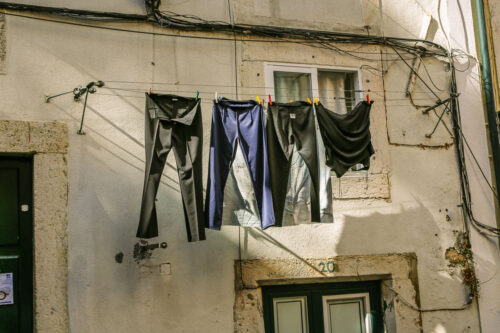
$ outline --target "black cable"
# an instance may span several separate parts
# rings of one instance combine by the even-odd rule
[[[447,57],[448,53],[446,49],[438,44],[428,41],[415,39],[343,33],[304,29],[258,25],[244,25],[215,21],[208,21],[192,15],[183,15],[171,12],[163,12],[159,10],[160,0],[145,0],[145,4],[148,15],[142,15],[108,12],[100,12],[62,8],[38,6],[0,2],[0,8],[14,10],[39,12],[85,18],[100,18],[129,19],[141,21],[153,21],[161,26],[180,30],[191,31],[224,32],[246,36],[251,35],[257,35],[282,39],[286,38],[306,40],[310,43],[358,43],[378,45],[390,45],[399,49],[430,56],[438,56]],[[421,46],[416,47],[407,43],[420,43],[430,48],[426,49]],[[123,31],[131,31],[127,29],[107,28],[108,30]],[[170,34],[153,33],[160,35],[174,35]],[[132,31],[138,33],[148,33],[146,32]],[[212,38],[227,40],[226,38]]]
[[[464,215],[474,228],[477,231],[482,235],[489,237],[500,237],[500,229],[485,224],[477,220],[474,215],[472,208],[470,185],[467,171],[464,150],[464,138],[461,130],[460,107],[457,99],[453,98],[451,105],[451,111],[456,150],[457,154],[457,161],[459,170],[462,198],[463,203],[462,208],[465,214]],[[453,62],[451,62],[452,69],[451,86],[451,92],[456,94],[457,90],[455,71]],[[474,159],[476,162],[479,169],[483,172],[481,167],[478,163],[477,159]],[[468,234],[469,232],[467,222],[465,226]]]
[[[95,18],[103,18],[123,20],[144,21],[150,20],[147,15],[130,14],[126,13],[109,12],[105,12],[85,10],[65,8],[41,6],[25,4],[4,2],[0,2],[0,9],[14,10],[19,11],[26,11],[60,15],[69,16],[73,18],[84,18],[88,19]]]

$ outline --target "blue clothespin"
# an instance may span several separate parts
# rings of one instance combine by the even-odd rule
[[[195,101],[199,100],[198,99],[199,93],[198,89],[196,92],[196,96]]]

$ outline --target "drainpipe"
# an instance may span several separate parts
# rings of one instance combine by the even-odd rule
[[[487,118],[487,125],[489,134],[490,152],[490,161],[494,174],[494,189],[498,197],[500,197],[499,184],[500,186],[500,142],[498,116],[496,111],[492,71],[490,59],[490,51],[488,39],[487,25],[485,19],[485,10],[490,10],[484,7],[488,5],[487,0],[473,0],[475,11],[475,21],[478,45],[478,51],[480,60],[480,64],[484,102]],[[495,206],[498,207],[498,201]],[[499,223],[497,218],[497,224]]]

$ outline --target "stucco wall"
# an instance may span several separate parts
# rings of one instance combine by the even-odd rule
[[[413,252],[418,260],[419,301],[422,308],[462,307],[467,298],[458,270],[450,267],[444,255],[447,248],[454,246],[457,232],[463,230],[459,184],[453,147],[445,127],[441,124],[434,138],[425,138],[437,119],[434,115],[424,116],[403,97],[408,71],[400,61],[392,61],[391,50],[383,50],[377,61],[368,64],[377,69],[363,72],[363,76],[378,94],[372,95],[376,102],[372,116],[376,154],[370,178],[356,177],[334,182],[334,205],[335,223],[269,229],[264,232],[225,225],[221,231],[207,231],[207,241],[187,244],[174,157],[169,156],[164,179],[158,193],[159,241],[168,241],[168,250],[155,250],[151,259],[138,264],[131,258],[142,190],[144,159],[144,99],[140,94],[125,90],[101,89],[89,99],[83,136],[76,135],[83,105],[66,95],[45,103],[44,96],[69,90],[93,80],[104,80],[107,88],[147,90],[151,81],[166,83],[152,86],[154,90],[193,96],[198,88],[202,102],[204,133],[204,161],[206,170],[213,92],[233,97],[235,80],[233,42],[165,37],[116,32],[6,17],[6,55],[0,82],[0,119],[55,120],[66,123],[69,130],[68,163],[69,194],[68,201],[68,291],[69,322],[71,332],[231,332],[234,328],[235,280],[234,263],[239,257],[238,245],[242,245],[242,259],[319,258]],[[359,20],[358,13],[332,12],[332,22],[319,25],[329,29],[358,32],[366,24],[373,25],[372,32],[409,37],[418,36],[423,15],[433,14],[432,26],[437,26],[437,1],[389,1],[363,1],[365,20]],[[328,65],[343,63],[357,67],[365,62],[330,52],[285,44],[259,44],[237,42],[238,84],[243,86],[262,85],[263,61],[273,61]],[[265,23],[265,17],[278,25],[297,22],[297,13],[304,9],[295,1],[238,1],[234,4],[236,21]],[[421,329],[425,332],[479,332],[476,308],[457,312],[443,311],[422,313]],[[182,3],[167,0],[163,5],[214,20],[228,20],[226,1],[216,1],[209,8],[198,1]],[[480,95],[473,69],[460,77],[463,104],[479,111]],[[90,1],[83,4],[86,9],[141,12],[140,1],[125,0],[114,4]],[[443,64],[428,62],[428,67],[438,86],[448,74]],[[487,275],[497,262],[490,249],[478,255]],[[144,31],[160,31],[150,25],[134,23],[105,24]],[[470,22],[466,21],[467,36],[458,35],[453,29],[454,38],[465,43],[470,53],[472,33]],[[416,86],[423,103],[433,103],[434,97],[423,93],[423,86]],[[446,39],[441,30],[434,28],[433,39],[446,45]],[[171,275],[160,275],[160,263],[171,263]],[[448,16],[454,10],[441,7],[442,20],[447,28]],[[481,121],[472,112],[468,113],[469,127]],[[305,20],[300,26],[318,28],[317,22]],[[45,5],[70,6],[65,2],[54,0]],[[377,47],[361,47],[363,51],[381,53]],[[492,315],[499,309],[494,300],[490,300]],[[123,263],[117,263],[114,256],[124,252]],[[478,148],[482,146],[481,135],[474,136]],[[295,5],[295,12],[286,8],[287,3]],[[316,7],[327,6],[328,1],[321,1]],[[471,13],[464,0],[462,10]],[[341,45],[355,50],[359,45]],[[472,134],[485,129],[471,128]]]

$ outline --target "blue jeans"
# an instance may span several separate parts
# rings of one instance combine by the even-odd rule
[[[222,222],[222,210],[224,189],[236,150],[237,144],[239,144],[249,172],[261,220],[261,227],[264,229],[275,224],[267,150],[267,141],[262,106],[253,100],[237,101],[220,98],[218,102],[213,104],[212,126],[210,144],[209,171],[205,207],[205,224],[207,228],[220,230]]]

